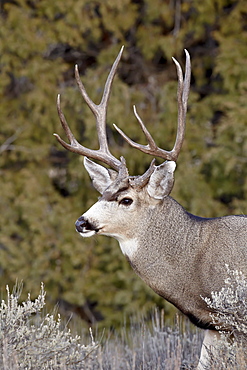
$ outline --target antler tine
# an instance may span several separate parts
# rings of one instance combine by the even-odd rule
[[[81,155],[87,156],[93,159],[99,160],[107,164],[119,172],[119,168],[123,167],[123,163],[112,155],[110,152],[107,141],[106,128],[106,124],[107,106],[111,90],[113,80],[116,73],[117,67],[121,58],[124,46],[122,47],[111,69],[105,84],[103,95],[100,104],[96,105],[89,97],[81,80],[79,75],[78,66],[75,66],[75,78],[82,96],[94,115],[96,119],[96,125],[98,137],[99,145],[99,150],[92,150],[85,147],[78,143],[70,129],[63,113],[61,109],[60,100],[60,95],[58,95],[57,103],[57,107],[59,116],[61,123],[66,135],[70,142],[70,145],[61,139],[59,135],[54,134],[57,139],[61,145],[70,151],[77,153]]]
[[[95,116],[99,142],[100,146],[100,149],[109,154],[110,152],[108,146],[106,134],[106,123],[107,105],[109,98],[111,90],[112,83],[119,63],[123,52],[124,47],[123,45],[112,67],[105,84],[104,90],[101,101],[99,105],[94,104],[86,92],[84,86],[81,81],[78,70],[78,66],[75,67],[75,75],[78,86],[81,93],[85,101]]]
[[[178,122],[176,139],[175,144],[171,152],[174,157],[174,161],[176,161],[181,150],[182,145],[184,140],[185,133],[186,121],[187,103],[188,99],[190,84],[191,69],[190,56],[187,50],[185,50],[186,57],[185,76],[183,80],[183,75],[181,67],[177,60],[174,57],[173,60],[177,68],[178,82],[178,89],[177,93],[178,109]]]
[[[185,51],[184,49],[186,57],[185,72],[184,84],[183,95],[183,100],[185,105],[187,110],[187,104],[189,93],[190,88],[191,74],[191,65],[190,56],[189,52],[185,49]]]
[[[131,146],[144,152],[148,154],[151,154],[150,151],[155,151],[160,148],[158,148],[154,140],[144,124],[142,120],[138,114],[136,108],[135,104],[133,107],[133,108],[135,116],[137,119],[144,134],[145,135],[148,142],[148,145],[142,145],[135,142],[128,137],[117,125],[113,124],[114,127],[121,135]]]
[[[148,145],[142,145],[137,143],[132,140],[120,129],[115,125],[113,126],[131,146],[147,154],[165,159],[170,160],[176,161],[180,152],[184,138],[186,121],[187,104],[189,92],[190,84],[191,66],[189,52],[185,50],[186,57],[185,76],[183,79],[183,73],[180,65],[176,59],[172,58],[176,66],[178,79],[177,102],[178,100],[178,123],[176,139],[173,149],[169,151],[164,150],[158,147],[137,112],[134,105],[134,113],[148,142]]]
[[[61,109],[61,105],[60,94],[58,94],[57,99],[57,108],[60,121],[68,139],[70,140],[71,144],[72,145],[76,146],[77,142],[74,136],[69,127],[65,117]],[[55,134],[54,135],[61,144],[67,148],[68,144],[61,139],[59,135]]]

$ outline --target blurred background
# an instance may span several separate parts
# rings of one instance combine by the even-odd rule
[[[131,175],[142,174],[149,165],[151,158],[129,147],[113,129],[114,122],[136,141],[146,143],[133,114],[133,103],[137,106],[138,112],[160,147],[172,149],[176,133],[177,111],[176,95],[177,79],[173,56],[184,66],[184,47],[189,51],[192,61],[192,78],[188,109],[186,137],[178,162],[173,197],[189,211],[199,216],[209,217],[246,213],[247,175],[247,0],[217,0],[110,0],[98,1],[76,0],[0,0],[0,247],[0,295],[4,296],[6,283],[12,288],[16,280],[24,282],[23,294],[37,297],[41,281],[45,283],[47,311],[58,305],[58,309],[66,318],[73,312],[83,325],[97,324],[106,327],[118,327],[135,312],[146,315],[156,306],[164,309],[168,318],[174,314],[174,309],[150,290],[133,272],[122,254],[116,241],[106,237],[83,239],[75,232],[74,221],[97,200],[98,194],[93,188],[79,156],[68,152],[59,145],[52,134],[56,132],[64,138],[56,108],[56,97],[60,92],[62,108],[77,139],[86,146],[97,150],[98,145],[93,116],[81,97],[74,79],[74,65],[78,64],[82,80],[90,96],[97,104],[100,100],[107,74],[122,45],[125,49],[114,82],[108,110],[107,129],[111,150],[115,156],[124,155]]]

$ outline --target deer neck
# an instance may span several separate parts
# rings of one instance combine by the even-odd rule
[[[203,316],[201,327],[209,327],[210,319],[207,312],[202,314],[195,308],[193,302],[199,300],[200,311],[203,303],[200,297],[200,293],[194,286],[194,281],[199,286],[198,277],[198,272],[196,260],[204,247],[201,243],[198,243],[199,237],[204,232],[202,219],[196,217],[188,213],[173,199],[167,197],[158,209],[148,210],[148,218],[139,225],[139,230],[140,238],[134,240],[135,245],[132,249],[130,254],[126,253],[126,257],[133,269],[142,279],[147,284],[158,294],[170,302],[191,318],[191,320],[197,324],[197,318]]]
[[[141,218],[138,227],[138,238],[134,238],[130,240],[120,243],[121,248],[136,273],[154,290],[161,295],[160,291],[163,289],[163,284],[169,285],[169,280],[173,280],[170,284],[171,289],[177,287],[176,281],[179,280],[180,271],[192,271],[193,267],[190,268],[189,264],[193,265],[193,261],[198,252],[198,247],[196,241],[201,232],[201,222],[197,222],[196,217],[187,213],[172,197],[168,197],[157,207],[148,209],[145,217]],[[158,281],[157,276],[162,276],[162,281]]]
[[[133,234],[133,238],[129,238],[126,240],[118,240],[122,251],[130,261],[140,261],[144,268],[156,261],[160,259],[160,256],[170,262],[180,259],[182,254],[186,251],[186,240],[190,239],[190,235],[194,233],[194,223],[193,216],[186,212],[182,206],[177,203],[172,197],[166,197],[165,199],[154,207],[147,207],[139,219],[138,225],[136,228],[138,232],[137,235]]]

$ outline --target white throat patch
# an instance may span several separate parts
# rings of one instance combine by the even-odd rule
[[[127,257],[131,259],[136,253],[138,249],[138,243],[137,239],[130,239],[123,241],[119,241],[120,247],[122,251],[123,254],[127,256]]]

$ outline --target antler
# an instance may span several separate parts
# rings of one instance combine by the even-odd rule
[[[75,138],[69,127],[61,108],[60,101],[60,95],[58,95],[57,102],[57,107],[60,120],[63,128],[70,143],[69,144],[62,140],[58,134],[54,134],[54,135],[62,146],[68,150],[79,154],[85,156],[101,161],[118,171],[125,166],[127,172],[127,170],[124,159],[119,160],[113,156],[110,152],[107,141],[106,128],[106,122],[107,106],[111,90],[112,83],[120,60],[121,58],[124,46],[122,47],[113,65],[106,81],[102,98],[100,104],[96,105],[89,97],[81,81],[79,74],[77,64],[75,67],[75,77],[82,96],[96,118],[96,123],[99,145],[99,149],[95,150],[89,149],[81,145]]]
[[[185,72],[185,76],[183,79],[183,73],[180,65],[174,57],[173,60],[176,66],[178,78],[178,88],[177,92],[178,110],[178,120],[176,140],[173,148],[171,151],[167,151],[158,147],[137,112],[134,105],[134,113],[148,142],[148,145],[142,145],[137,143],[132,140],[119,128],[114,124],[114,127],[131,146],[147,154],[165,159],[170,160],[176,161],[180,152],[183,142],[185,134],[186,119],[187,105],[188,98],[190,85],[191,69],[190,56],[187,50],[185,50],[186,58]]]
[[[123,51],[122,47],[111,69],[105,84],[103,95],[100,104],[96,105],[89,97],[81,81],[78,70],[78,66],[75,67],[75,77],[82,96],[96,118],[96,123],[99,145],[99,150],[92,150],[81,145],[75,138],[69,127],[61,108],[60,101],[60,95],[58,95],[57,102],[57,107],[60,120],[70,144],[66,143],[58,134],[54,134],[61,145],[68,150],[93,159],[101,161],[118,171],[121,176],[128,176],[128,172],[125,161],[122,156],[119,160],[111,154],[107,143],[106,126],[106,122],[107,106],[110,94],[112,83]],[[177,93],[178,109],[178,123],[176,140],[173,149],[169,152],[158,147],[137,112],[134,105],[134,113],[148,142],[145,146],[134,142],[120,129],[115,124],[114,126],[117,130],[129,144],[145,153],[168,160],[176,161],[180,152],[184,138],[188,97],[190,85],[191,68],[189,52],[185,50],[186,57],[185,76],[183,79],[183,73],[180,65],[177,60],[173,58],[177,70],[178,80],[178,89]],[[146,182],[146,177],[148,178],[154,169],[154,160],[150,167],[142,177],[140,184]]]

